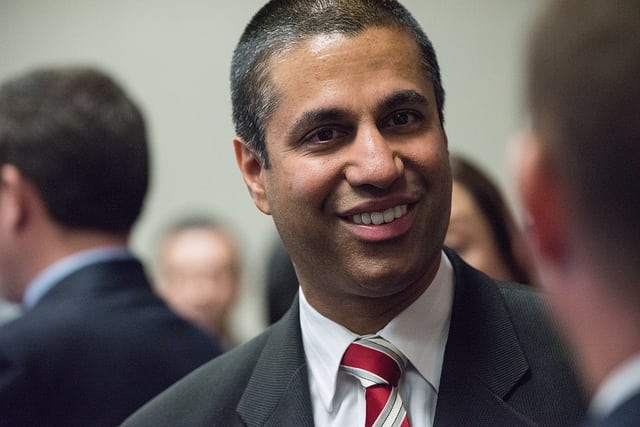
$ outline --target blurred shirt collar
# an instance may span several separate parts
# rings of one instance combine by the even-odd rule
[[[133,258],[133,256],[126,246],[104,246],[93,248],[75,253],[56,262],[39,273],[31,282],[26,289],[23,301],[23,306],[25,310],[30,310],[38,303],[45,294],[64,278],[76,271],[82,268],[95,263],[106,261]]]
[[[591,416],[604,418],[627,400],[640,391],[640,354],[638,354],[621,365],[607,377],[593,398],[590,407]]]

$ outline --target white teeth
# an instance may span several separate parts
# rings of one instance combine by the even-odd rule
[[[385,223],[389,223],[403,216],[407,213],[407,205],[400,205],[388,209],[382,212],[372,212],[368,213],[356,214],[352,216],[352,221],[357,224],[361,224],[370,225],[370,224],[379,225]]]
[[[377,212],[372,212],[371,215],[371,220],[374,225],[378,225],[384,223],[384,217],[383,213]]]
[[[395,218],[395,212],[394,208],[389,208],[391,209],[388,209],[383,212],[384,222],[388,222],[386,223],[393,221]]]

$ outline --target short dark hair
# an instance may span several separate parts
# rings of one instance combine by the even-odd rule
[[[62,225],[73,228],[92,229],[110,232],[129,232],[141,212],[149,181],[148,151],[144,119],[138,107],[110,77],[95,69],[78,67],[60,67],[34,70],[0,85],[0,165],[12,164],[34,184],[53,219]]]
[[[589,229],[589,234],[599,242],[598,246],[620,266],[623,259],[636,273],[640,272],[640,228],[637,223],[640,216],[640,2],[636,0],[607,1],[599,0],[555,0],[540,18],[530,41],[528,72],[527,100],[534,131],[540,136],[567,191],[566,195],[576,212],[574,221],[578,220]]]
[[[433,84],[440,121],[444,122],[444,90],[441,83],[440,71],[434,48],[419,24],[401,4],[394,0],[272,0],[257,12],[245,29],[234,52],[231,70],[231,93],[236,133],[260,159],[264,167],[270,167],[265,142],[265,131],[266,123],[277,106],[278,97],[270,80],[268,66],[271,56],[297,45],[315,35],[333,33],[355,36],[372,27],[391,27],[405,32],[412,36],[420,48],[425,75]]]
[[[468,191],[479,210],[489,225],[491,233],[503,262],[509,270],[511,280],[526,284],[533,284],[529,272],[529,263],[524,254],[524,243],[520,237],[520,232],[516,222],[499,188],[491,178],[475,163],[461,154],[454,153],[450,155],[450,162],[453,181],[458,183]]]

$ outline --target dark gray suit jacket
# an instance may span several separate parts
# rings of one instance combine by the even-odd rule
[[[220,348],[205,333],[177,317],[153,294],[140,263],[132,259],[93,264],[73,273],[57,284],[29,311],[19,318],[0,327],[0,426],[111,426],[117,425],[147,401],[196,368],[219,354]]]
[[[561,344],[546,323],[539,298],[531,289],[516,285],[498,284],[467,265],[457,256],[448,252],[455,270],[455,292],[449,336],[446,347],[434,426],[564,426],[576,424],[581,418],[587,406],[575,381],[572,368]],[[125,422],[125,427],[172,426],[313,426],[313,419],[305,357],[301,337],[297,300],[285,317],[257,338],[209,363],[179,382]]]

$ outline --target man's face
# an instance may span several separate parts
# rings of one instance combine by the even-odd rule
[[[397,294],[413,286],[427,286],[440,260],[440,251],[449,219],[451,185],[446,136],[439,119],[432,84],[425,76],[416,43],[406,34],[376,27],[351,38],[341,35],[323,35],[314,37],[270,60],[270,77],[279,98],[278,107],[266,125],[266,142],[271,168],[265,169],[253,164],[257,185],[251,190],[256,204],[263,212],[271,214],[294,263],[306,297],[318,301],[343,301],[345,297],[376,298]]]
[[[169,236],[163,244],[160,256],[160,272],[157,285],[158,290],[175,311],[204,328],[217,333],[223,332],[225,318],[235,301],[239,288],[238,266],[234,244],[228,236],[215,230],[206,228],[194,228],[181,231]]]

